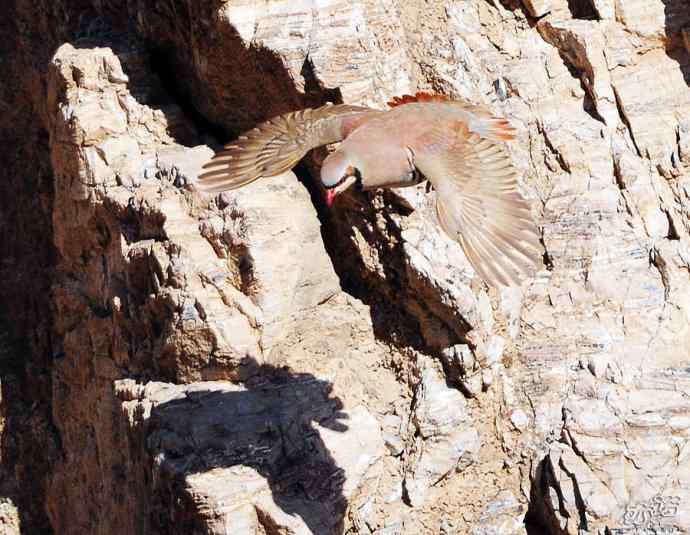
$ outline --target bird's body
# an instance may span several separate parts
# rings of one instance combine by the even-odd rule
[[[338,150],[351,156],[351,160],[362,176],[362,188],[368,190],[383,187],[398,187],[414,184],[414,164],[409,160],[405,136],[395,136],[395,130],[391,130],[391,118],[388,113],[367,120],[347,138],[342,143]]]
[[[489,283],[504,285],[517,284],[540,264],[541,254],[538,232],[532,218],[529,205],[517,189],[516,173],[502,142],[513,139],[513,129],[506,120],[495,117],[483,108],[423,93],[394,99],[391,110],[383,111],[347,105],[330,105],[316,109],[290,113],[262,124],[230,144],[207,164],[208,171],[200,176],[199,188],[208,191],[222,191],[242,186],[264,176],[273,176],[291,168],[312,148],[340,141],[339,147],[325,159],[320,173],[330,206],[335,196],[356,183],[363,189],[410,186],[420,182],[420,173],[432,183],[436,191],[438,221],[449,236],[459,242],[476,271]]]

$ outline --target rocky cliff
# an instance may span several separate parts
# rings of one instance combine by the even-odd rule
[[[665,527],[672,533],[690,533],[690,10],[684,0],[366,0],[38,1],[14,0],[0,28],[3,82],[0,86],[0,273],[0,529],[1,533],[436,534],[603,534]],[[220,196],[201,196],[193,186],[200,167],[220,144],[274,114],[332,101],[383,107],[391,97],[418,90],[433,91],[489,106],[519,129],[510,149],[525,193],[533,198],[546,252],[543,269],[521,288],[490,290],[476,277],[458,245],[444,236],[433,221],[433,194],[425,188],[350,194],[328,211],[317,183],[319,150],[293,171]]]

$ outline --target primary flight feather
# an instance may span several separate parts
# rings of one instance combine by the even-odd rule
[[[342,142],[323,162],[320,179],[326,189],[328,206],[332,204],[336,196],[357,183],[364,189],[412,186],[419,182],[420,173],[432,183],[436,192],[436,209],[439,223],[445,232],[460,244],[476,272],[490,285],[518,285],[541,265],[542,251],[538,230],[532,218],[529,202],[519,193],[516,173],[503,142],[514,139],[514,130],[505,119],[497,118],[484,108],[425,93],[394,98],[387,111],[348,105],[330,105],[288,113],[265,122],[227,145],[206,164],[197,184],[201,191],[220,192],[241,187],[263,177],[274,176],[290,169],[313,148],[337,142]]]

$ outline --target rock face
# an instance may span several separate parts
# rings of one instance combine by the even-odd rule
[[[229,2],[15,2],[7,22],[0,23],[0,46],[11,83],[1,86],[0,272],[7,283],[0,291],[0,529],[4,533],[244,533],[248,534],[625,533],[643,529],[690,533],[690,12],[683,0],[562,0],[433,2],[388,0]],[[488,289],[478,280],[459,247],[439,231],[433,216],[433,192],[418,188],[346,195],[328,212],[315,181],[320,153],[292,172],[217,196],[202,196],[193,186],[200,169],[221,141],[277,113],[330,101],[382,106],[391,96],[428,89],[486,105],[510,118],[520,133],[509,148],[541,225],[546,252],[544,269],[521,288]]]

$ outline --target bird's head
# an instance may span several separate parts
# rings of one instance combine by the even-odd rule
[[[324,160],[321,170],[321,180],[326,190],[327,195],[326,200],[328,207],[332,205],[336,196],[356,184],[361,187],[361,174],[357,166],[350,156],[342,150],[338,150],[331,154]]]

